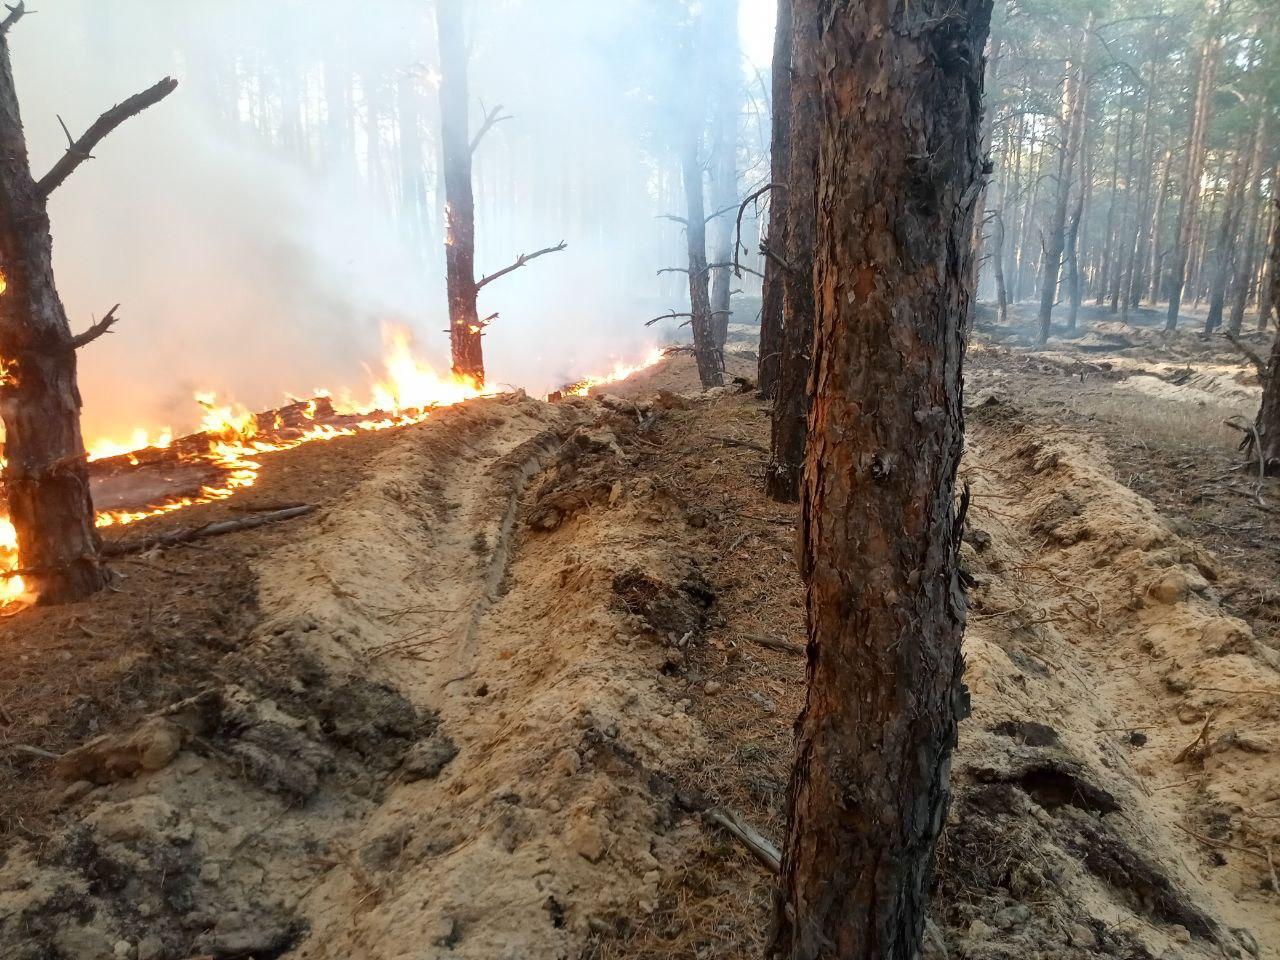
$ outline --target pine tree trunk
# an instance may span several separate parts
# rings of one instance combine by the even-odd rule
[[[778,387],[773,408],[770,463],[766,473],[765,492],[780,503],[799,500],[801,475],[804,463],[809,401],[808,388],[812,353],[815,306],[813,283],[814,246],[816,239],[818,157],[819,153],[818,120],[820,113],[818,66],[816,61],[818,22],[817,0],[794,0],[794,44],[791,98],[792,130],[787,199],[788,214],[785,293],[785,318]]]
[[[455,376],[469,378],[482,387],[485,379],[481,328],[478,315],[475,270],[475,203],[473,190],[469,111],[468,57],[464,29],[464,0],[437,0],[437,18],[441,76],[439,87],[446,230],[446,277],[450,327],[452,367]]]
[[[1067,218],[1076,162],[1082,135],[1087,92],[1083,59],[1083,44],[1092,33],[1093,14],[1090,12],[1088,25],[1081,43],[1080,58],[1067,85],[1066,110],[1063,126],[1063,144],[1060,154],[1056,200],[1045,238],[1044,267],[1041,294],[1038,343],[1046,344],[1050,334],[1053,310],[1056,303],[1066,237]]]
[[[1192,243],[1205,163],[1210,110],[1218,65],[1221,23],[1231,0],[1218,0],[1216,13],[1212,17],[1202,48],[1194,101],[1191,112],[1191,125],[1187,141],[1180,208],[1168,281],[1169,302],[1165,328],[1167,332],[1176,331],[1186,279],[1187,265]]]
[[[1163,290],[1165,255],[1166,251],[1163,246],[1164,215],[1167,196],[1172,173],[1173,149],[1166,150],[1159,183],[1154,200],[1154,211],[1151,236],[1149,273],[1150,281],[1149,302],[1154,305],[1159,302]]]
[[[1121,288],[1124,281],[1125,265],[1125,251],[1124,238],[1128,236],[1130,220],[1134,217],[1134,192],[1133,176],[1137,118],[1135,113],[1131,112],[1128,134],[1128,142],[1124,181],[1124,196],[1120,219],[1113,248],[1114,268],[1111,274],[1109,294],[1109,311],[1113,316],[1119,312],[1121,297]]]
[[[1119,193],[1119,178],[1121,143],[1123,133],[1124,109],[1122,105],[1117,114],[1112,163],[1109,203],[1104,232],[1100,282],[1095,291],[1095,303],[1099,308],[1104,304],[1109,286],[1109,279],[1113,271],[1113,247],[1115,216]]]
[[[1210,285],[1209,305],[1204,330],[1206,334],[1211,333],[1221,325],[1226,299],[1228,282],[1234,271],[1237,234],[1245,185],[1252,173],[1250,165],[1254,151],[1252,143],[1247,147],[1237,138],[1235,155],[1221,218],[1219,231],[1213,259],[1213,267]]]
[[[796,762],[789,790],[790,817],[769,957],[794,960],[915,960],[921,948],[935,848],[949,808],[948,771],[959,719],[967,713],[960,646],[966,605],[955,563],[960,531],[952,498],[962,446],[961,368],[971,296],[971,232],[983,162],[979,148],[984,51],[991,0],[920,0],[886,7],[855,0],[822,0],[818,34],[821,91],[818,237],[815,262],[814,396],[804,486],[801,553],[809,623],[807,702],[797,728]]]
[[[5,360],[0,386],[0,411],[5,425],[4,478],[20,562],[26,573],[24,583],[42,603],[72,602],[86,598],[106,585],[109,573],[100,564],[100,544],[89,486],[86,454],[80,427],[81,398],[77,386],[77,359],[68,320],[54,281],[50,224],[45,202],[31,174],[7,40],[0,36],[0,257],[5,285],[0,296],[0,354]]]
[[[1150,215],[1152,186],[1154,178],[1154,124],[1155,92],[1158,75],[1157,68],[1158,34],[1152,40],[1146,75],[1147,93],[1143,113],[1138,192],[1138,203],[1131,231],[1126,239],[1125,248],[1126,265],[1121,283],[1121,313],[1126,319],[1140,289],[1145,250],[1143,240]]]
[[[1271,313],[1280,305],[1280,299],[1275,296],[1280,280],[1280,253],[1276,253],[1280,245],[1280,194],[1272,197],[1270,208],[1270,253],[1264,265],[1263,279],[1258,297],[1258,309],[1257,330],[1262,331],[1267,329]],[[1280,174],[1280,164],[1275,169],[1272,181],[1275,185]]]
[[[772,74],[773,107],[771,145],[771,182],[776,185],[770,196],[767,245],[776,256],[765,256],[764,279],[758,371],[760,393],[771,400],[776,394],[781,360],[785,275],[777,258],[786,255],[787,192],[786,184],[789,173],[790,147],[792,36],[792,0],[778,0],[778,8]]]
[[[686,202],[689,289],[694,350],[701,384],[704,389],[724,385],[724,366],[722,350],[717,346],[710,299],[706,249],[706,232],[703,170],[699,158],[700,132],[699,125],[691,124],[686,133],[686,140],[682,154],[682,170]]]
[[[1267,111],[1261,110],[1254,141],[1254,151],[1250,164],[1252,172],[1244,214],[1245,243],[1233,283],[1233,299],[1228,328],[1231,333],[1238,334],[1242,328],[1256,267],[1257,247],[1261,216],[1261,191],[1263,179],[1268,174],[1264,167],[1267,125]]]
[[[1260,411],[1257,422],[1262,448],[1259,454],[1268,472],[1274,475],[1280,467],[1280,334],[1273,343]],[[1276,217],[1270,243],[1269,264],[1269,302],[1273,305],[1280,304],[1280,200],[1272,200],[1276,207]]]

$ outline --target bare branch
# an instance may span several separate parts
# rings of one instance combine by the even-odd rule
[[[121,304],[115,304],[101,320],[93,323],[89,329],[71,339],[69,347],[73,350],[81,348],[110,332],[111,328],[120,319],[115,315]]]
[[[657,317],[645,322],[646,328],[664,320],[684,318],[692,318],[692,313],[671,311],[673,312]]]
[[[496,312],[479,321],[478,325],[482,330],[488,326],[493,322],[500,318],[500,314]]]
[[[654,219],[671,221],[688,227],[688,219],[669,214],[662,214],[655,217]]]
[[[730,262],[724,263],[716,263],[708,264],[706,271],[718,269],[734,268],[736,274],[740,277],[742,272],[745,271],[763,279],[763,274],[755,269]]]
[[[545,255],[565,250],[568,244],[564,241],[557,245],[540,250],[530,254],[522,254],[515,263],[507,267],[481,279],[476,285],[477,292],[490,283],[510,273],[523,267],[533,260]]]
[[[487,133],[497,124],[514,118],[513,115],[502,115],[503,105],[498,104],[491,111],[487,111],[483,123],[471,141],[469,151],[474,153]]]
[[[656,274],[660,276],[667,273],[682,273],[687,274],[691,271],[687,268],[668,267],[670,268],[663,268],[658,270]]]
[[[166,78],[150,88],[123,101],[102,114],[78,141],[72,141],[68,132],[69,147],[64,155],[37,185],[37,193],[43,198],[50,196],[84,161],[92,158],[92,151],[104,138],[125,121],[167,97],[178,87],[178,81],[172,78]]]
[[[738,208],[737,202],[713,213],[704,218],[704,223],[709,223],[721,216]]]
[[[742,245],[741,239],[742,233],[742,220],[747,206],[756,201],[766,193],[774,189],[786,189],[786,184],[769,183],[745,198],[739,206],[737,215],[733,265],[736,277],[741,277],[740,252]]]
[[[11,27],[27,13],[24,0],[20,0],[21,1],[13,5],[5,4],[10,13],[0,23],[0,37],[4,37],[8,32]]]

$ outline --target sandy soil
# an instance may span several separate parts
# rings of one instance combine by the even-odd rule
[[[515,394],[444,411],[423,426],[272,454],[247,498],[147,522],[158,529],[285,502],[320,503],[312,518],[141,557],[112,595],[74,608],[27,612],[0,623],[0,955],[22,958],[412,958],[743,957],[757,954],[767,926],[772,877],[706,816],[724,806],[776,840],[782,837],[792,722],[803,700],[803,592],[793,564],[796,510],[762,498],[769,411],[739,385],[699,395],[689,357],[680,356],[598,397],[548,405]],[[968,481],[975,495],[963,557],[975,582],[966,652],[975,715],[962,726],[953,813],[943,845],[928,952],[936,957],[1280,957],[1280,907],[1273,864],[1280,858],[1280,688],[1271,491],[1241,470],[1224,411],[1250,411],[1249,369],[1213,344],[1151,344],[1137,331],[1090,328],[1093,339],[1033,352],[1006,331],[984,332],[971,354]],[[733,354],[730,374],[750,378],[752,356]]]

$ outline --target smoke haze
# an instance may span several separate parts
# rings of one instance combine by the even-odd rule
[[[384,324],[411,329],[420,355],[444,372],[448,363],[437,165],[434,10],[429,0],[376,0],[355,6],[330,0],[186,0],[47,0],[14,30],[10,43],[34,171],[40,175],[66,147],[58,115],[76,136],[108,106],[170,74],[182,82],[176,94],[116,131],[51,200],[58,285],[76,330],[120,301],[123,320],[114,333],[83,352],[81,375],[86,436],[121,435],[134,426],[188,428],[197,419],[192,392],[213,389],[258,410],[321,386],[362,395],[381,354]],[[681,264],[680,228],[655,218],[680,206],[670,91],[682,89],[672,67],[671,1],[483,0],[471,7],[473,132],[485,106],[501,103],[513,118],[495,127],[476,156],[477,271],[492,273],[525,252],[566,240],[570,247],[492,285],[481,296],[481,314],[501,312],[485,343],[491,380],[541,391],[643,354],[664,336],[642,322],[685,302],[680,275],[656,277],[658,268]],[[774,12],[771,0],[748,0],[742,10],[744,87],[767,75]],[[744,121],[744,185],[759,180],[759,134]]]

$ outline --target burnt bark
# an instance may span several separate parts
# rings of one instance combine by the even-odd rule
[[[792,133],[786,199],[788,223],[784,288],[784,322],[778,383],[772,415],[770,463],[766,473],[765,494],[780,502],[798,501],[805,453],[815,306],[813,280],[819,146],[818,121],[821,108],[817,60],[818,5],[816,0],[794,0],[794,44],[791,92]]]
[[[786,185],[790,156],[790,121],[792,46],[792,0],[779,0],[772,72],[773,107],[771,142],[771,183]],[[773,398],[776,393],[781,359],[785,276],[776,256],[765,256],[758,371],[759,389],[764,398]],[[786,249],[787,191],[775,189],[770,198],[767,246],[779,255]]]
[[[935,846],[949,807],[948,771],[959,719],[967,712],[960,647],[966,605],[955,562],[961,529],[952,498],[962,445],[962,356],[972,293],[972,224],[983,171],[980,135],[984,45],[990,22],[991,0],[921,0],[887,7],[853,0],[823,0],[818,32],[821,91],[818,235],[814,276],[817,308],[812,379],[814,388],[803,495],[801,563],[807,586],[809,684],[789,792],[790,819],[769,956],[791,960],[912,960],[920,951]]]
[[[473,181],[473,155],[485,136],[496,124],[511,118],[498,106],[489,111],[474,137],[470,135],[468,59],[464,20],[465,0],[439,0],[436,6],[441,79],[439,85],[442,163],[445,199],[446,286],[449,312],[452,367],[454,375],[472,381],[478,388],[485,385],[483,339],[486,322],[479,317],[478,296],[482,288],[539,257],[566,249],[565,243],[520,256],[514,263],[476,281],[475,252],[475,203]]]
[[[106,585],[109,573],[101,564],[101,542],[95,528],[95,513],[89,490],[87,460],[80,424],[81,397],[77,385],[77,347],[91,342],[114,322],[114,311],[79,338],[73,336],[55,283],[47,196],[89,157],[89,151],[118,125],[171,93],[177,83],[169,79],[105,112],[39,183],[32,177],[6,35],[26,9],[18,3],[0,26],[0,261],[3,265],[3,284],[0,289],[0,411],[5,425],[4,481],[25,584],[42,604],[81,601]]]

